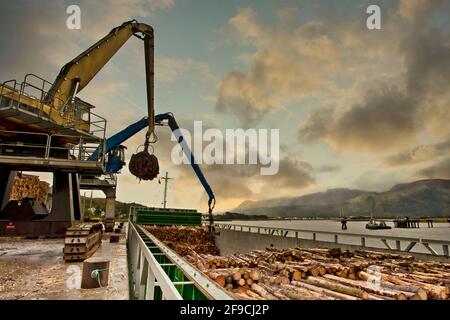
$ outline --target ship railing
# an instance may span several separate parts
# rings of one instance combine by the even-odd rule
[[[130,298],[138,300],[203,300],[207,299],[214,300],[231,300],[232,298],[221,288],[160,241],[145,229],[129,220],[127,235],[127,240],[130,286]]]
[[[450,241],[445,240],[421,238],[417,237],[402,237],[382,235],[370,235],[353,233],[311,230],[307,229],[297,229],[270,227],[250,225],[223,223],[214,223],[216,230],[228,230],[244,232],[248,232],[267,235],[326,242],[331,242],[335,244],[350,245],[357,245],[364,248],[383,249],[405,252],[413,252],[413,248],[421,246],[430,254],[434,256],[442,256],[449,257],[449,249]],[[437,247],[441,247],[439,251],[436,250]]]
[[[57,112],[62,119],[62,126],[88,133],[90,135],[104,139],[106,132],[106,119],[94,113],[90,110],[92,106],[83,109],[80,102],[75,102],[75,110],[68,114],[63,114],[57,106],[62,106],[67,103],[55,95],[49,95],[48,91],[51,87],[52,83],[34,74],[27,74],[23,82],[19,83],[15,80],[9,80],[4,82],[0,93],[0,106],[14,109],[27,111],[40,119],[44,119],[48,121],[54,118]],[[30,98],[37,102],[37,107],[29,106],[20,101],[22,97]],[[4,91],[5,87],[19,93],[17,98],[8,97]]]
[[[8,139],[0,139],[0,156],[16,156],[13,148],[22,148],[30,150],[32,153],[37,155],[42,154],[43,159],[47,153],[49,146],[50,135],[43,133],[25,132],[21,131],[5,130],[0,130],[0,136],[6,137],[10,137],[12,136],[16,137],[20,136],[33,141],[32,143],[24,143],[12,141],[8,141]]]
[[[56,159],[65,160],[94,161],[104,164],[105,156],[103,152],[99,153],[103,156],[94,160],[89,160],[89,157],[98,149],[102,150],[105,146],[105,140],[100,138],[91,138],[87,139],[82,135],[78,136],[58,134],[51,135],[43,133],[28,132],[22,131],[0,130],[0,135],[6,139],[0,140],[0,156],[25,157],[41,158],[45,160]],[[54,142],[59,139],[70,141],[61,146],[55,146]],[[23,149],[23,153],[17,153],[18,148]],[[57,155],[69,155],[68,159]],[[33,141],[31,142],[18,142],[21,141]]]
[[[49,136],[49,146],[47,150],[46,158],[51,158],[52,151],[63,150],[67,151],[72,159],[83,161],[94,161],[98,162],[103,163],[105,159],[105,153],[101,151],[105,148],[105,140],[100,138],[92,138],[86,139],[86,137],[82,135],[78,136],[59,134],[53,134]],[[62,139],[73,140],[73,142],[66,143],[65,146],[59,147],[52,145],[52,142],[58,139]],[[95,157],[90,158],[96,150],[100,150],[99,155],[101,156],[95,160]]]

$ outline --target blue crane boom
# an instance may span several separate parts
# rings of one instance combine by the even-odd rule
[[[123,153],[120,157],[120,151],[121,153],[124,147],[120,145],[149,125],[148,124],[148,118],[144,117],[107,139],[105,145],[105,150],[108,155],[108,160],[106,166],[106,171],[109,173],[118,173],[125,164],[123,160]],[[201,183],[209,197],[208,202],[210,217],[210,222],[212,225],[212,210],[215,205],[215,196],[209,184],[203,174],[199,166],[196,162],[194,156],[179,129],[180,129],[172,113],[159,114],[155,116],[155,124],[162,124],[163,121],[167,120],[170,128],[176,137],[178,142],[182,148],[183,152],[190,161],[191,166]],[[99,149],[97,149],[88,159],[93,161],[99,158]]]

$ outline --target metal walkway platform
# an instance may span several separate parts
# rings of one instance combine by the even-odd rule
[[[10,170],[27,171],[52,172],[56,169],[62,172],[70,172],[84,174],[100,174],[104,172],[104,167],[101,162],[93,161],[65,160],[67,159],[47,159],[28,157],[28,158],[11,156],[0,156],[0,168],[6,167]]]

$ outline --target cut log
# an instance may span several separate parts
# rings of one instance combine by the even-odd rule
[[[263,288],[257,284],[255,283],[253,283],[251,287],[251,290],[258,293],[261,296],[266,299],[271,300],[276,300],[277,298],[268,292]]]
[[[418,286],[410,285],[398,285],[390,283],[385,281],[381,281],[381,286],[385,288],[396,290],[400,291],[413,293],[417,294],[420,298],[422,300],[427,300],[428,296],[426,290]]]
[[[257,269],[253,269],[250,274],[250,278],[255,281],[257,281],[261,279],[261,272]]]
[[[295,281],[300,281],[302,278],[302,272],[300,271],[294,271],[292,274],[292,279]]]
[[[303,282],[306,280],[301,280],[303,281],[292,281],[291,284],[296,286],[301,287],[326,296],[330,296],[337,299],[344,300],[358,300],[358,298],[354,296],[341,293],[321,287],[316,287],[318,286],[307,284],[309,283]]]
[[[307,283],[313,285],[322,287],[327,289],[345,294],[350,295],[366,300],[368,299],[368,293],[360,289],[351,287],[332,281],[327,280],[325,279],[313,277],[308,277],[306,280]]]
[[[364,281],[358,281],[342,278],[332,275],[324,275],[325,278],[333,281],[338,282],[344,285],[349,286],[360,289],[367,292],[380,296],[384,296],[396,299],[397,300],[405,300],[408,298],[412,298],[416,299],[418,297],[415,293],[407,292],[403,292],[380,287],[381,286],[376,286]]]
[[[241,300],[255,300],[251,298],[253,297],[248,296],[246,293],[242,293],[238,292],[240,293],[235,293],[236,296]]]
[[[258,293],[252,291],[247,289],[246,294],[252,298],[254,300],[268,300],[266,299],[258,294]]]
[[[322,293],[319,293],[305,288],[292,285],[288,284],[285,284],[281,285],[281,292],[289,298],[293,300],[334,300],[337,298],[329,296],[328,296]]]
[[[268,292],[273,295],[277,298],[281,300],[290,300],[290,298],[284,294],[283,294],[281,289],[277,287],[277,288],[267,285],[263,284],[259,284],[260,286]]]

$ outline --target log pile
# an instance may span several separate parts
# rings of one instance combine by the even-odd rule
[[[144,228],[166,244],[170,248],[183,257],[192,251],[202,254],[219,255],[219,250],[216,246],[214,236],[210,234],[207,228],[179,226],[144,226]]]
[[[14,178],[12,192],[11,190],[10,200],[21,200],[24,198],[33,198],[42,203],[46,202],[49,190],[49,184],[44,181],[40,181],[39,176],[21,174],[17,174]]]
[[[450,275],[450,263],[416,261],[410,256],[359,250],[352,252],[335,249],[312,249],[296,248],[284,250],[270,248],[266,250],[254,250],[245,254],[236,254],[225,257],[192,251],[184,255],[188,261],[226,290],[235,298],[247,300],[271,299],[332,300],[415,300],[440,299],[445,300],[449,298]]]

